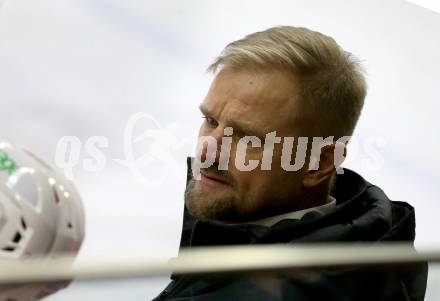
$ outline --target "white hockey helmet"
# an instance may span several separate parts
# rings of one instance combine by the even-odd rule
[[[0,259],[20,259],[30,257],[47,257],[55,255],[76,255],[79,250],[84,238],[85,219],[83,206],[79,195],[72,182],[68,181],[62,174],[27,150],[4,141],[0,140]],[[0,286],[0,300],[35,300],[60,288],[49,283],[46,288],[42,285],[14,286]]]

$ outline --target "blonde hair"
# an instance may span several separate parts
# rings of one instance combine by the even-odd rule
[[[295,117],[304,120],[315,136],[351,136],[361,112],[366,94],[366,83],[362,68],[357,58],[342,49],[333,38],[306,28],[283,26],[271,28],[261,32],[252,33],[244,38],[233,42],[227,45],[219,57],[209,66],[208,71],[216,72],[219,68],[230,67],[238,70],[243,69],[258,71],[271,70],[287,70],[291,72],[298,87],[298,95],[301,100],[299,111]]]

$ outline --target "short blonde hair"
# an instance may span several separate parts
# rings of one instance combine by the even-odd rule
[[[300,108],[296,117],[303,120],[313,128],[312,133],[317,136],[334,136],[339,137],[352,135],[363,106],[367,88],[362,68],[357,58],[345,51],[336,43],[334,39],[321,33],[305,28],[286,26],[281,26],[250,34],[244,38],[233,42],[227,45],[219,57],[209,66],[208,71],[216,72],[221,67],[231,67],[236,69],[261,70],[286,70],[291,71],[299,88]]]

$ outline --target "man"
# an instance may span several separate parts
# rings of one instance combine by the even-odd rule
[[[197,157],[190,167],[185,197],[185,212],[181,243],[181,247],[214,246],[222,245],[327,242],[340,242],[415,241],[415,210],[407,203],[390,201],[381,190],[352,171],[339,169],[347,143],[359,118],[366,94],[366,82],[358,62],[354,56],[342,50],[332,38],[308,29],[283,26],[255,33],[229,44],[210,67],[216,76],[200,108],[205,119],[200,130]],[[157,300],[399,300],[423,300],[426,286],[426,264],[401,270],[380,270],[355,268],[342,270],[323,270],[308,277],[290,277],[285,274],[276,275],[271,281],[251,278],[227,278],[219,276],[187,276],[177,275]]]

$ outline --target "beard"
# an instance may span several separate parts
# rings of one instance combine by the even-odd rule
[[[199,184],[197,180],[191,178],[185,190],[185,206],[191,215],[198,219],[221,222],[238,222],[243,219],[242,213],[238,209],[236,205],[238,200],[236,200],[232,192],[228,191],[217,196],[210,193]]]

